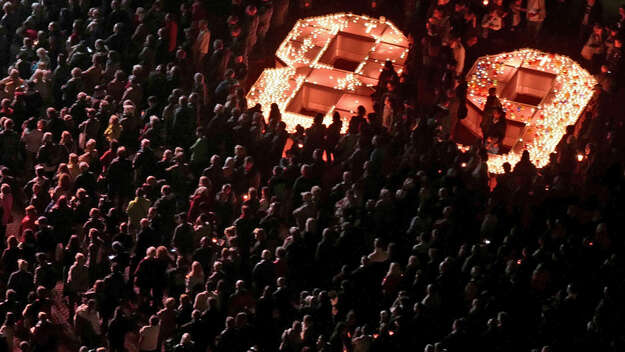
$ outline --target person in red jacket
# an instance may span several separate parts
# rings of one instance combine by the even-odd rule
[[[21,222],[19,230],[19,236],[20,242],[22,239],[22,235],[25,230],[30,229],[36,231],[37,226],[36,223],[37,217],[37,213],[36,209],[33,205],[29,205],[25,210],[26,215],[24,217]]]
[[[165,26],[169,42],[168,45],[168,51],[171,55],[176,49],[177,40],[178,34],[178,23],[176,22],[172,13],[168,13],[165,17]]]
[[[245,282],[242,280],[238,280],[235,285],[235,290],[233,294],[229,296],[228,310],[228,314],[233,315],[239,312],[245,311],[249,311],[254,312],[256,301],[253,295],[247,290]]]
[[[212,208],[214,197],[211,197],[209,189],[206,187],[198,187],[194,194],[191,198],[190,206],[188,211],[187,216],[188,221],[193,222],[202,214],[208,214]]]
[[[384,278],[382,282],[382,288],[384,295],[390,299],[396,296],[395,295],[399,289],[400,284],[402,280],[403,276],[400,265],[394,262],[389,265],[389,270]]]

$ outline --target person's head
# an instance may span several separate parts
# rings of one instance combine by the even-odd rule
[[[306,164],[305,164],[301,166],[300,171],[301,175],[305,177],[310,177],[312,172],[312,169],[310,165]]]
[[[203,275],[203,269],[200,262],[196,261],[194,261],[191,266],[191,274],[194,275]]]
[[[79,252],[75,256],[75,263],[77,263],[79,265],[84,265],[86,262],[86,258],[84,254]]]
[[[435,7],[432,13],[432,18],[437,19],[442,19],[444,14],[442,9],[439,7]]]
[[[40,60],[44,59],[48,59],[48,51],[44,48],[39,48],[36,50],[36,54],[37,56]]]
[[[28,261],[22,259],[18,259],[17,263],[18,265],[18,269],[21,271],[28,271],[29,265]]]
[[[116,115],[111,115],[109,119],[109,125],[114,126],[119,124],[119,117]]]
[[[176,299],[172,297],[168,297],[164,302],[164,307],[169,310],[172,310],[176,308]]]
[[[320,113],[317,113],[314,118],[313,123],[316,124],[321,124],[323,123],[324,115]]]
[[[63,131],[61,135],[61,143],[63,144],[68,143],[72,141],[72,136],[70,132],[68,131]]]
[[[277,287],[281,288],[286,287],[287,283],[286,278],[284,277],[278,277],[280,278],[276,279],[276,283]]]
[[[275,255],[277,259],[281,259],[285,257],[286,255],[286,249],[283,247],[277,247],[275,251]],[[284,279],[284,283],[286,283],[286,279]],[[279,284],[279,281],[278,282]]]
[[[8,249],[9,248],[15,248],[18,246],[19,242],[15,236],[14,235],[10,235],[7,239],[6,241]]]
[[[157,253],[156,247],[150,246],[146,251],[146,256],[149,258],[155,258],[156,256],[156,251]]]
[[[313,233],[317,231],[317,221],[316,219],[311,217],[306,220],[305,227],[305,231]]]
[[[240,157],[242,158],[246,156],[247,154],[245,147],[241,145],[236,145],[234,148],[234,153],[236,157]]]
[[[595,23],[593,26],[593,33],[597,35],[602,35],[603,33],[604,27],[599,23]]]
[[[357,108],[357,115],[361,117],[364,117],[366,114],[366,110],[364,106],[360,105]]]
[[[7,130],[12,130],[14,127],[14,123],[12,119],[8,118],[7,117],[4,121],[4,129]]]
[[[180,343],[182,345],[187,345],[193,343],[190,333],[184,333],[181,338]],[[196,317],[197,316],[198,316],[198,320],[201,313],[199,310],[197,310],[192,313],[194,313],[197,311]],[[193,314],[192,315],[193,317]]]
[[[450,47],[453,48],[457,48],[461,46],[462,44],[462,42],[461,37],[457,36],[458,37],[453,37],[450,41]]]
[[[0,187],[0,193],[3,195],[8,195],[12,193],[11,187],[9,184],[5,183],[3,183]]]
[[[504,112],[502,109],[495,109],[493,113],[493,122],[496,123],[503,118]]]
[[[148,139],[145,138],[141,140],[141,147],[142,149],[146,149],[150,148],[151,141]]]
[[[504,172],[506,173],[510,173],[511,171],[511,164],[509,162],[505,162],[503,165]]]
[[[251,212],[251,210],[248,205],[243,205],[241,208],[241,216],[242,218],[246,218],[250,216]]]
[[[264,260],[269,261],[271,261],[272,257],[271,251],[267,250],[263,250],[261,254],[261,258]]]
[[[125,72],[121,70],[117,70],[114,74],[114,80],[118,82],[125,82],[126,80],[126,76]]]
[[[463,1],[459,1],[454,4],[454,11],[458,13],[463,13],[466,9],[466,5]]]
[[[115,24],[113,28],[113,32],[117,34],[122,32],[123,24],[124,23],[119,22]]]
[[[13,13],[14,7],[13,3],[9,1],[8,1],[3,4],[2,8],[5,14],[9,15],[9,14]]]
[[[592,154],[594,154],[595,149],[595,145],[592,143],[587,143],[585,146],[584,150],[584,154],[587,156],[589,156]]]
[[[36,206],[30,205],[25,208],[25,212],[28,217],[32,219],[33,218],[37,215],[37,211],[35,207]]]
[[[219,39],[216,39],[213,43],[213,50],[223,50],[224,46],[224,44],[223,40]]]
[[[230,69],[227,69],[224,74],[224,79],[229,80],[230,80],[234,79],[235,75],[235,74],[234,70]]]
[[[118,158],[123,159],[129,154],[124,146],[122,146],[118,148],[116,154]]]
[[[9,75],[12,79],[16,79],[19,78],[19,71],[16,69],[11,69]]]
[[[169,261],[171,259],[168,253],[167,247],[160,245],[162,246],[157,247],[156,252],[156,258],[161,260],[165,260]]]

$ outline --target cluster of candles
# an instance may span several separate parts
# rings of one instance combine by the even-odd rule
[[[490,87],[496,87],[499,82],[496,79],[497,75],[501,75],[505,67],[511,67],[515,69],[522,67],[550,73],[556,75],[553,87],[541,104],[536,109],[528,107],[522,107],[518,110],[518,104],[506,100],[502,102],[507,113],[513,112],[512,120],[519,116],[523,116],[522,122],[526,123],[525,134],[520,137],[518,146],[505,155],[490,155],[487,164],[491,173],[503,173],[503,163],[507,162],[514,166],[520,159],[523,150],[528,150],[535,165],[539,168],[544,167],[549,161],[549,157],[565,133],[567,125],[574,125],[593,95],[597,83],[594,77],[573,60],[566,56],[546,53],[532,49],[523,49],[513,52],[480,58],[476,64],[475,69],[468,81],[468,97],[478,108],[483,108]],[[525,118],[522,108],[532,109],[529,113],[530,118]]]
[[[326,78],[334,83],[328,86],[333,89],[352,93],[362,86],[374,86],[387,59],[395,64],[398,74],[403,71],[403,65],[408,55],[408,39],[391,23],[382,17],[376,18],[348,13],[339,13],[328,15],[301,19],[294,26],[276,52],[276,56],[286,67],[274,69],[266,69],[249,91],[247,97],[249,106],[260,104],[264,112],[268,112],[272,103],[276,103],[282,112],[282,117],[289,131],[293,131],[298,124],[306,128],[312,124],[312,117],[285,110],[305,82],[309,84],[319,84],[308,78],[313,69],[324,69],[340,71],[338,75],[329,74]],[[354,72],[345,72],[320,61],[338,34],[343,31],[373,39],[374,43],[363,41],[363,45],[372,45],[369,51],[358,64]],[[325,113],[324,123],[328,125],[337,106],[333,105]],[[357,106],[349,107],[349,112],[353,113]],[[370,70],[372,64],[378,69]],[[344,123],[344,132],[348,124]],[[348,119],[349,115],[342,118]]]

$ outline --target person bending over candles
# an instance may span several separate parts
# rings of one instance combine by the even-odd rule
[[[489,127],[484,136],[485,144],[486,149],[491,153],[498,154],[501,150],[503,140],[505,136],[506,128],[505,113],[502,109],[498,109],[493,112],[492,121]]]

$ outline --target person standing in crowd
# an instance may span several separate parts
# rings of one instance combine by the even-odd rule
[[[597,72],[600,64],[600,60],[605,56],[605,40],[604,29],[601,25],[597,23],[593,27],[592,33],[590,34],[581,51],[582,58],[586,60],[586,64],[589,69],[593,72]]]
[[[152,315],[149,320],[149,324],[142,327],[139,332],[139,338],[138,347],[140,352],[153,352],[158,351],[159,347],[159,342],[160,322],[158,316]]]
[[[603,8],[601,0],[584,0],[581,5],[581,9],[579,17],[579,40],[584,41],[592,33],[594,24],[597,23],[601,23],[603,19]]]
[[[527,0],[527,10],[526,15],[527,25],[527,36],[529,41],[539,39],[539,35],[541,31],[542,27],[544,21],[547,16],[545,1],[543,0]]]
[[[14,198],[12,192],[11,186],[9,184],[3,183],[0,188],[0,206],[1,210],[0,227],[0,240],[4,241],[5,239],[7,227],[13,220],[13,208]]]
[[[202,72],[201,65],[204,61],[205,56],[209,54],[210,45],[211,37],[211,32],[209,29],[207,20],[200,20],[199,25],[199,32],[197,37],[194,42],[193,53],[193,61],[196,66],[196,71]]]

